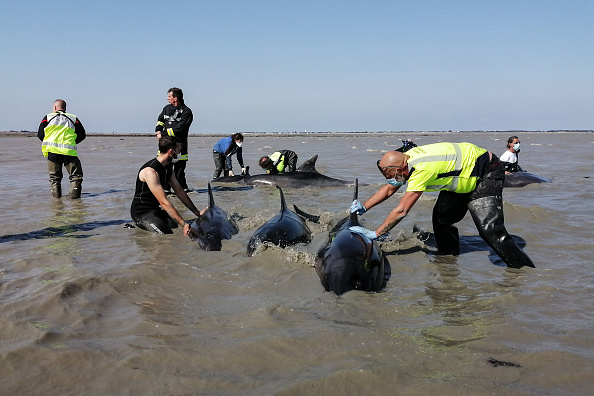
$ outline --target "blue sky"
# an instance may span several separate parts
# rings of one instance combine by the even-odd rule
[[[68,111],[80,117],[88,132],[152,132],[170,87],[179,86],[196,117],[190,133],[227,133],[257,131],[369,131],[594,129],[594,2],[590,0],[552,1],[545,0],[397,1],[248,1],[107,1],[3,2],[3,21],[0,25],[1,75],[0,130],[36,130],[44,114],[50,111],[53,100],[60,97],[68,101]]]

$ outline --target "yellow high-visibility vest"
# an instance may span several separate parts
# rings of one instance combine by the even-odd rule
[[[405,153],[409,156],[408,165],[414,169],[408,180],[407,191],[450,191],[458,193],[466,193],[471,192],[475,189],[479,175],[473,173],[477,159],[488,151],[470,143],[448,143],[444,142],[414,147]]]
[[[49,152],[71,156],[77,156],[75,125],[77,118],[75,115],[63,112],[49,113],[46,117],[48,124],[44,129],[45,134],[42,146],[42,151],[45,157],[47,157]]]

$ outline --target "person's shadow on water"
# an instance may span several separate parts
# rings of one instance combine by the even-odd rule
[[[487,251],[489,254],[488,258],[494,265],[502,267],[507,267],[506,263],[501,259],[479,235],[460,235],[460,255],[467,253],[474,252]],[[383,252],[386,256],[393,255],[397,255],[410,254],[421,251],[425,253],[436,257],[440,256],[437,252],[437,247],[434,234],[431,232],[425,231],[415,226],[413,229],[413,235],[422,242],[424,243],[424,246],[415,246],[404,249]],[[523,250],[526,245],[526,241],[518,235],[511,235],[516,244]]]
[[[15,241],[19,241],[62,237],[77,238],[86,238],[92,235],[70,235],[70,234],[81,231],[91,231],[100,227],[119,225],[130,222],[130,220],[104,220],[102,221],[96,221],[79,224],[73,224],[56,227],[47,227],[43,229],[24,233],[0,236],[0,243]]]

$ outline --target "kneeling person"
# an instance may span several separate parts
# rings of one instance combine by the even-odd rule
[[[296,171],[296,165],[298,157],[296,153],[290,150],[281,150],[275,152],[269,156],[265,156],[261,157],[259,161],[259,165],[268,173],[277,174],[288,173]]]
[[[176,178],[171,164],[177,162],[182,148],[174,136],[162,136],[159,142],[159,155],[146,163],[140,168],[137,178],[135,192],[130,211],[133,221],[139,228],[161,234],[173,234],[172,228],[169,224],[170,218],[182,227],[184,235],[190,236],[191,228],[183,219],[175,208],[166,197],[163,186],[169,184],[177,196],[187,208],[200,218],[201,213],[195,206]]]

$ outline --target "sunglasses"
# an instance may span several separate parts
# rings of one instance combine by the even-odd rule
[[[380,165],[380,161],[382,160],[377,160],[377,168],[382,172],[386,171],[387,169],[396,168],[402,168],[405,166],[393,166],[381,167]]]

